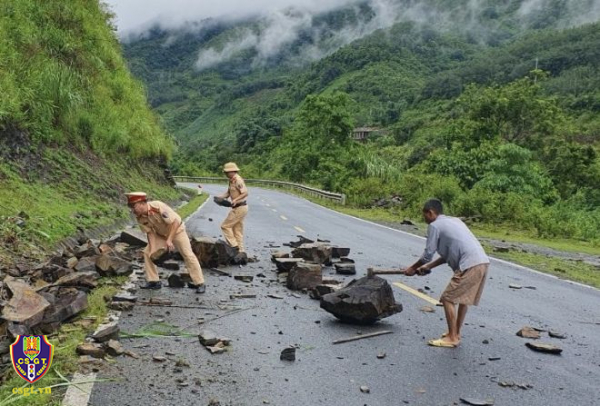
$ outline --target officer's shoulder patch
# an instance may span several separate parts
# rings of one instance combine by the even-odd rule
[[[160,202],[154,201],[153,202],[149,202],[148,206],[149,208],[149,212],[153,214],[156,214],[161,212]]]

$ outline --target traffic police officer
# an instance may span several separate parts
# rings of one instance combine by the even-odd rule
[[[147,201],[147,195],[143,192],[126,193],[128,205],[135,215],[141,230],[147,234],[148,244],[144,251],[145,272],[147,283],[142,289],[158,289],[162,287],[155,264],[152,260],[152,254],[163,247],[170,251],[178,250],[182,257],[193,283],[188,283],[188,287],[196,289],[197,293],[205,293],[205,288],[203,274],[198,259],[193,252],[186,231],[185,226],[180,217],[174,210],[164,203],[159,201]]]
[[[247,201],[248,193],[245,183],[240,175],[238,166],[234,162],[229,162],[224,165],[223,171],[229,179],[229,184],[227,192],[219,196],[221,198],[230,198],[232,206],[228,215],[221,225],[223,235],[229,245],[238,251],[238,253],[245,253],[243,238],[244,228],[244,221],[248,211]]]

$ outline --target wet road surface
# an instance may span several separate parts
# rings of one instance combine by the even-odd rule
[[[199,296],[189,289],[164,288],[160,291],[137,291],[141,301],[153,297],[168,298],[178,305],[200,307],[195,309],[137,306],[130,313],[123,313],[120,322],[121,331],[134,332],[150,324],[163,321],[194,335],[206,328],[233,341],[227,353],[212,355],[194,337],[121,338],[123,346],[139,354],[139,360],[121,356],[109,373],[98,376],[117,379],[112,382],[95,384],[90,401],[91,405],[208,405],[213,398],[223,405],[460,405],[460,398],[494,399],[494,405],[600,405],[600,291],[559,280],[499,261],[493,261],[480,306],[469,308],[459,349],[429,348],[426,340],[437,337],[446,329],[442,308],[436,307],[434,313],[421,312],[420,308],[431,304],[394,286],[396,299],[405,310],[373,326],[343,325],[306,295],[289,291],[279,282],[270,259],[271,247],[295,240],[297,235],[329,240],[334,244],[351,248],[350,258],[355,259],[359,277],[365,274],[368,266],[395,267],[409,265],[418,258],[424,247],[424,239],[334,212],[300,198],[272,190],[250,188],[249,213],[246,223],[247,252],[260,260],[243,267],[222,268],[235,274],[255,275],[252,283],[246,283],[205,270],[207,293]],[[220,237],[220,223],[228,212],[210,201],[187,220],[188,234]],[[390,282],[400,282],[437,299],[451,276],[450,269],[442,265],[425,277],[386,276]],[[550,338],[546,332],[539,341],[560,346],[565,351],[559,356],[534,352],[525,346],[526,340],[515,333],[525,325],[566,333],[565,340]],[[337,345],[332,345],[333,340],[380,330],[392,330],[393,334]],[[291,345],[298,346],[296,362],[279,361],[280,350]],[[528,390],[499,386],[501,380],[532,386]],[[212,194],[223,192],[225,185],[204,185],[204,190]],[[325,267],[324,275],[347,282],[351,280]],[[256,293],[255,299],[229,299],[234,293]],[[509,284],[533,286],[537,289],[510,289]],[[167,362],[157,363],[152,360],[153,355],[166,356]],[[359,391],[362,385],[371,389],[369,394]],[[268,293],[284,297],[280,299],[268,298]],[[176,366],[181,359],[191,366]],[[386,353],[385,359],[376,358],[379,353]]]

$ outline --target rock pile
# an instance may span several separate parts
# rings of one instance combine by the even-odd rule
[[[57,253],[41,264],[25,265],[21,264],[13,269],[1,270],[0,275],[0,375],[11,365],[9,347],[17,335],[43,334],[48,335],[58,330],[61,325],[72,320],[88,307],[88,293],[97,287],[99,278],[109,276],[128,276],[134,271],[133,260],[141,258],[138,252],[139,248],[146,243],[143,236],[135,236],[135,232],[123,232],[125,242],[120,238],[104,242],[92,240],[83,240],[73,244],[64,244]],[[83,348],[89,350],[91,346],[87,342]],[[113,306],[127,308],[130,304],[122,306]]]

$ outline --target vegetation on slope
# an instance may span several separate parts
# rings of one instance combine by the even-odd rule
[[[162,169],[173,152],[173,143],[161,127],[160,120],[149,108],[142,83],[132,78],[122,56],[121,49],[110,21],[112,16],[98,0],[71,2],[53,0],[41,2],[30,0],[16,1],[0,0],[0,176],[0,208],[1,212],[0,241],[0,257],[3,266],[9,257],[16,259],[39,255],[39,250],[79,230],[128,218],[122,192],[133,189],[142,189],[164,199],[174,199],[179,195],[165,181]]]
[[[452,214],[477,218],[483,223],[527,230],[534,235],[598,241],[600,232],[598,135],[600,131],[599,54],[595,45],[600,39],[600,24],[594,23],[565,29],[574,10],[565,2],[553,2],[552,6],[529,15],[526,20],[518,13],[520,1],[500,2],[489,0],[475,17],[477,32],[460,12],[461,1],[433,2],[455,17],[456,24],[439,31],[433,26],[405,21],[357,40],[317,62],[301,67],[286,62],[293,46],[283,49],[281,62],[248,69],[254,56],[245,51],[233,55],[230,60],[198,72],[194,67],[197,50],[226,44],[231,27],[223,25],[185,36],[185,42],[157,29],[148,38],[128,44],[125,51],[136,73],[143,67],[151,95],[168,87],[169,100],[155,100],[155,104],[183,146],[172,167],[183,174],[216,172],[224,161],[235,160],[242,164],[246,175],[290,179],[346,193],[352,206],[369,207],[374,199],[397,194],[403,197],[402,212],[417,217],[423,200],[434,195],[443,199]],[[339,139],[338,134],[361,125],[383,127],[384,134],[362,145]],[[142,49],[161,44],[167,36],[182,59],[167,66],[161,59],[148,59]],[[343,10],[329,14],[336,24],[344,21]],[[151,79],[169,72],[160,82]]]

